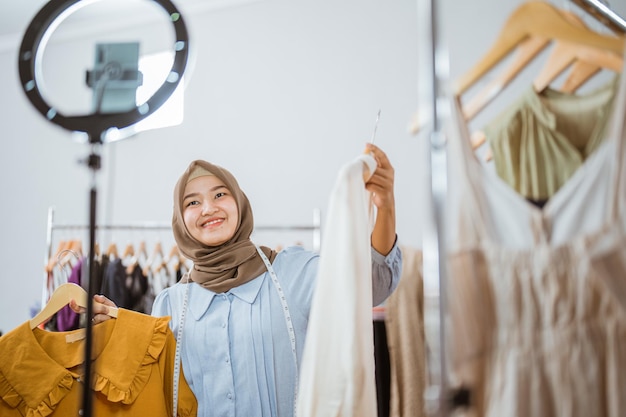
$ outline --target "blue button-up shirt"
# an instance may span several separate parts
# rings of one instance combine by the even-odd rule
[[[296,376],[292,350],[283,310],[274,284],[267,272],[257,278],[225,293],[217,294],[196,284],[177,284],[161,292],[154,302],[152,314],[156,316],[171,316],[170,326],[176,335],[178,329],[185,292],[188,286],[188,305],[184,325],[181,356],[184,376],[198,399],[198,417],[293,417]],[[279,252],[272,264],[285,295],[295,332],[298,365],[302,356],[310,307],[317,274],[319,255],[297,247],[292,247]],[[397,244],[386,257],[372,249],[373,305],[381,303],[397,286],[401,271],[401,254]]]

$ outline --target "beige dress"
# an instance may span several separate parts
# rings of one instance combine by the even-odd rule
[[[470,388],[473,406],[462,415],[498,417],[553,417],[626,416],[626,133],[625,126],[626,76],[622,81],[605,139],[557,191],[542,209],[531,204],[500,178],[484,169],[471,150],[469,136],[458,103],[452,103],[452,129],[449,136],[449,198],[447,202],[449,261],[448,265],[449,367],[451,384]]]
[[[403,263],[401,279],[396,289],[385,302],[385,322],[390,363],[390,394],[389,417],[420,417],[425,416],[425,409],[424,392],[426,384],[426,363],[427,351],[424,324],[423,260],[421,250],[403,245],[402,249]]]

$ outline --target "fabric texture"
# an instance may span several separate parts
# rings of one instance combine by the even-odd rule
[[[525,198],[535,201],[544,201],[550,198],[571,176],[598,147],[606,135],[607,121],[611,112],[619,77],[588,94],[580,95],[565,93],[549,88],[538,94],[532,86],[515,102],[483,129],[492,151],[496,172],[502,179]]]
[[[387,345],[389,350],[391,374],[389,416],[394,417],[418,417],[425,416],[424,392],[426,384],[426,344],[424,322],[423,265],[422,251],[412,247],[402,246],[403,266],[401,278],[397,288],[385,302],[385,321],[387,333]]]
[[[372,221],[370,215],[372,206],[364,186],[363,169],[363,159],[359,158],[345,165],[340,171],[330,195],[317,279],[312,302],[306,341],[302,361],[297,407],[297,416],[304,417],[376,417],[377,411],[374,362],[370,244]]]
[[[93,327],[93,372],[91,386],[93,393],[93,414],[97,416],[139,416],[172,417],[173,399],[173,379],[175,340],[168,326],[169,317],[156,318],[120,308],[118,318],[106,321]],[[32,330],[27,322],[0,338],[0,416],[5,417],[62,417],[78,415],[82,403],[84,350],[84,339],[71,343],[66,340],[66,336],[76,335],[80,330],[69,332],[49,332],[36,328]],[[179,388],[178,417],[197,415],[197,402],[185,379],[181,378]]]
[[[264,272],[265,266],[257,253],[256,248],[250,239],[254,226],[252,209],[247,197],[232,174],[225,169],[205,161],[195,159],[188,167],[176,184],[174,192],[174,204],[172,226],[175,239],[181,253],[192,261],[194,265],[191,275],[192,280],[215,292],[223,292],[252,280]],[[191,236],[184,223],[182,207],[185,187],[189,180],[190,176],[197,176],[205,170],[219,178],[234,195],[239,212],[239,223],[235,234],[229,241],[218,247],[208,247]],[[274,251],[266,247],[262,247],[263,252],[272,262],[276,255]]]
[[[552,417],[556,416],[579,417],[593,416],[616,417],[626,415],[626,265],[626,137],[625,124],[626,76],[622,81],[605,139],[541,209],[531,204],[498,177],[487,173],[471,150],[469,136],[458,102],[454,102],[451,113],[448,215],[448,304],[450,319],[450,378],[455,386],[471,390],[472,405],[465,415],[495,417]]]

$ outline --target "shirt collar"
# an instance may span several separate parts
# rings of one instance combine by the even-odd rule
[[[261,287],[265,279],[266,274],[264,274],[244,284],[234,288],[225,293],[218,294],[212,291],[207,289],[196,283],[192,283],[189,289],[189,309],[194,319],[198,321],[204,316],[215,297],[232,295],[249,304],[253,304],[257,297]]]
[[[243,301],[252,304],[255,300],[258,295],[266,274],[262,275],[240,286],[231,289],[229,292]]]

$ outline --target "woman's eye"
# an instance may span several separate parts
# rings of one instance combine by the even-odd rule
[[[187,207],[195,205],[197,205],[200,203],[197,201],[191,201],[189,202],[184,206]]]
[[[224,192],[220,192],[216,194],[215,197],[216,199],[222,197],[226,195],[226,193]]]

